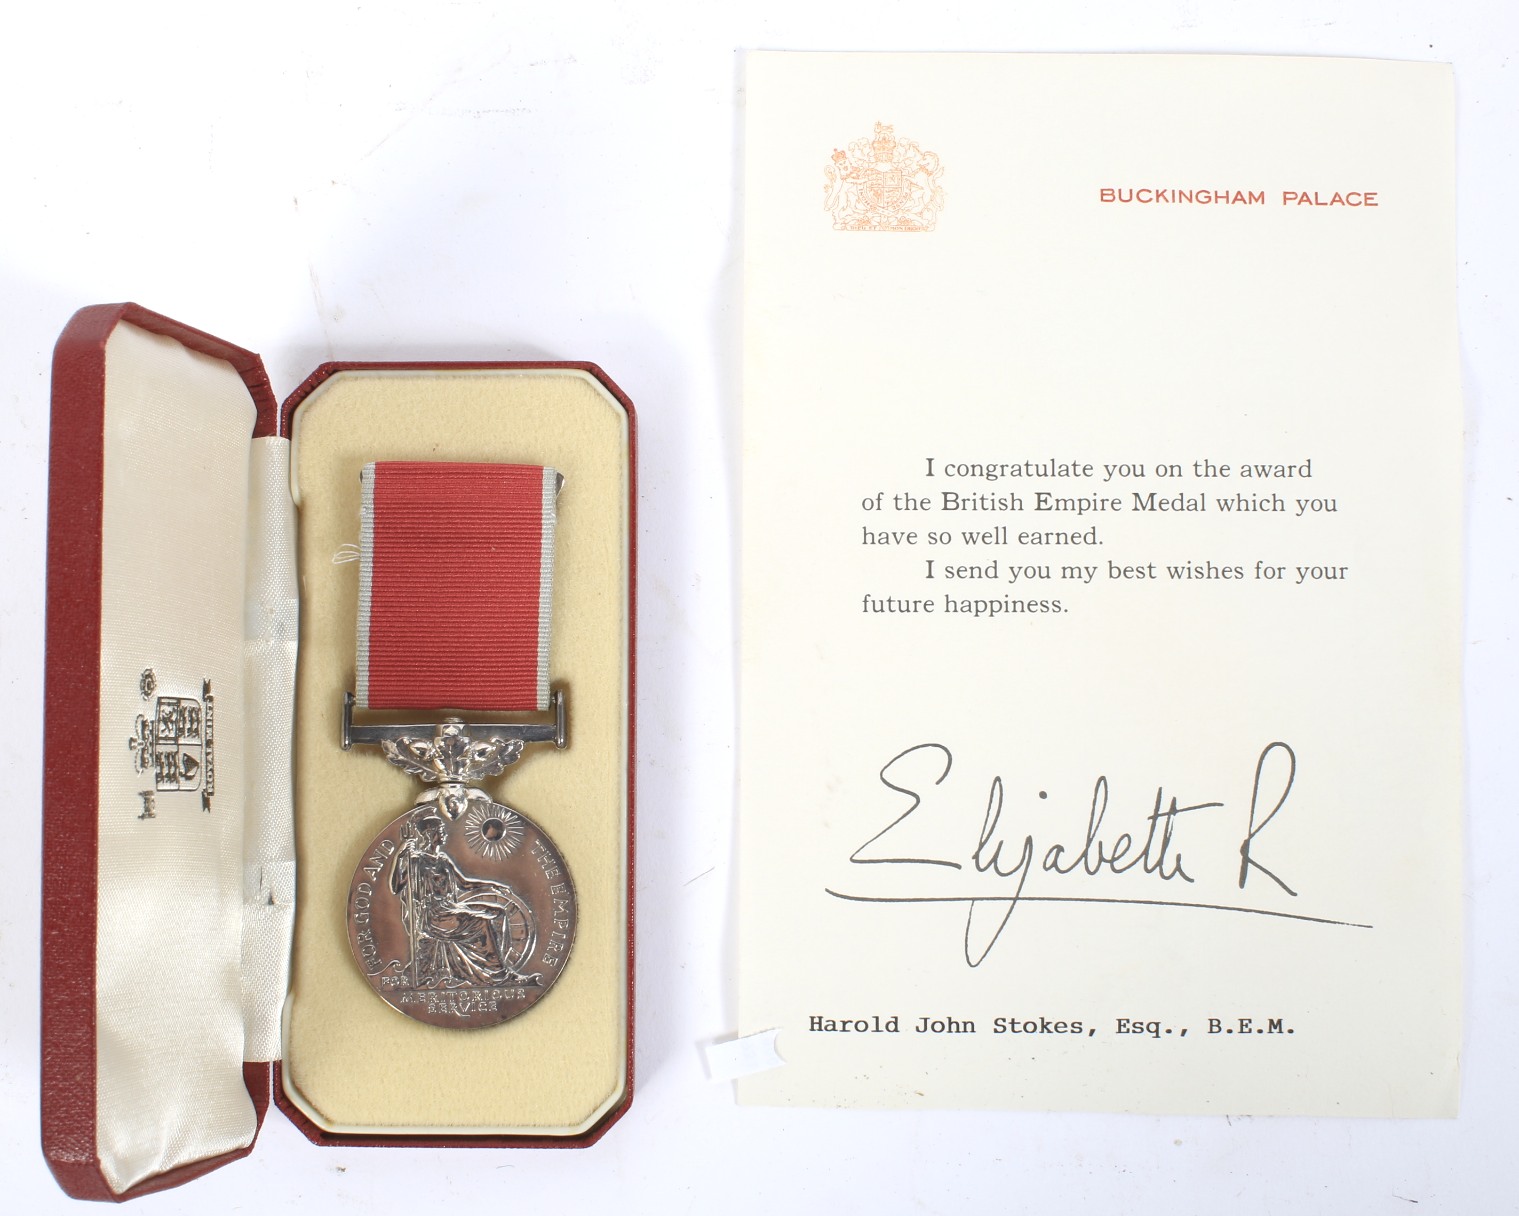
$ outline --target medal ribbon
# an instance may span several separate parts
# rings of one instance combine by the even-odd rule
[[[361,475],[362,494],[356,698],[358,706],[375,709],[545,710],[549,704],[548,660],[558,472],[545,466],[380,461],[366,466]]]

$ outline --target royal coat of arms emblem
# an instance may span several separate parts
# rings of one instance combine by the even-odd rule
[[[825,169],[825,209],[831,213],[835,230],[915,232],[932,231],[945,200],[939,181],[944,171],[936,154],[923,151],[916,142],[896,136],[892,125],[876,122],[873,137],[854,140],[846,151],[836,149]]]
[[[144,818],[154,818],[154,794],[169,792],[200,793],[202,808],[209,811],[215,791],[214,746],[214,701],[209,680],[202,683],[201,695],[158,695],[151,713],[138,714],[128,745],[136,772],[152,776],[153,788],[143,792]],[[138,685],[144,700],[150,700],[157,689],[157,678],[151,670],[144,672]]]

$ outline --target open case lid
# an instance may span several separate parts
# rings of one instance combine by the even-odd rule
[[[235,704],[242,659],[242,553],[231,548],[246,530],[249,437],[275,435],[279,411],[258,356],[132,304],[87,307],[75,315],[59,339],[54,358],[49,498],[44,799],[42,1117],[44,1154],[62,1187],[75,1197],[119,1200],[180,1183],[249,1152],[268,1104],[270,1064],[244,1062],[238,941],[216,909],[241,900],[241,848],[222,848],[228,833],[241,833],[237,759],[216,772],[210,738],[241,727]],[[224,722],[213,723],[216,696],[223,696]],[[141,655],[162,653],[162,670]],[[215,655],[232,638],[231,654]]]

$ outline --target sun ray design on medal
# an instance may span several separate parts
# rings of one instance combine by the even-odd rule
[[[493,860],[500,860],[512,854],[520,846],[525,834],[525,824],[521,817],[511,810],[496,804],[477,806],[467,812],[463,821],[465,843],[476,853]]]

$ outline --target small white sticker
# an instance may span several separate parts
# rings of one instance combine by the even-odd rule
[[[729,1040],[704,1045],[705,1060],[710,1081],[724,1082],[782,1066],[785,1062],[776,1049],[776,1040],[780,1031],[776,1028]]]

